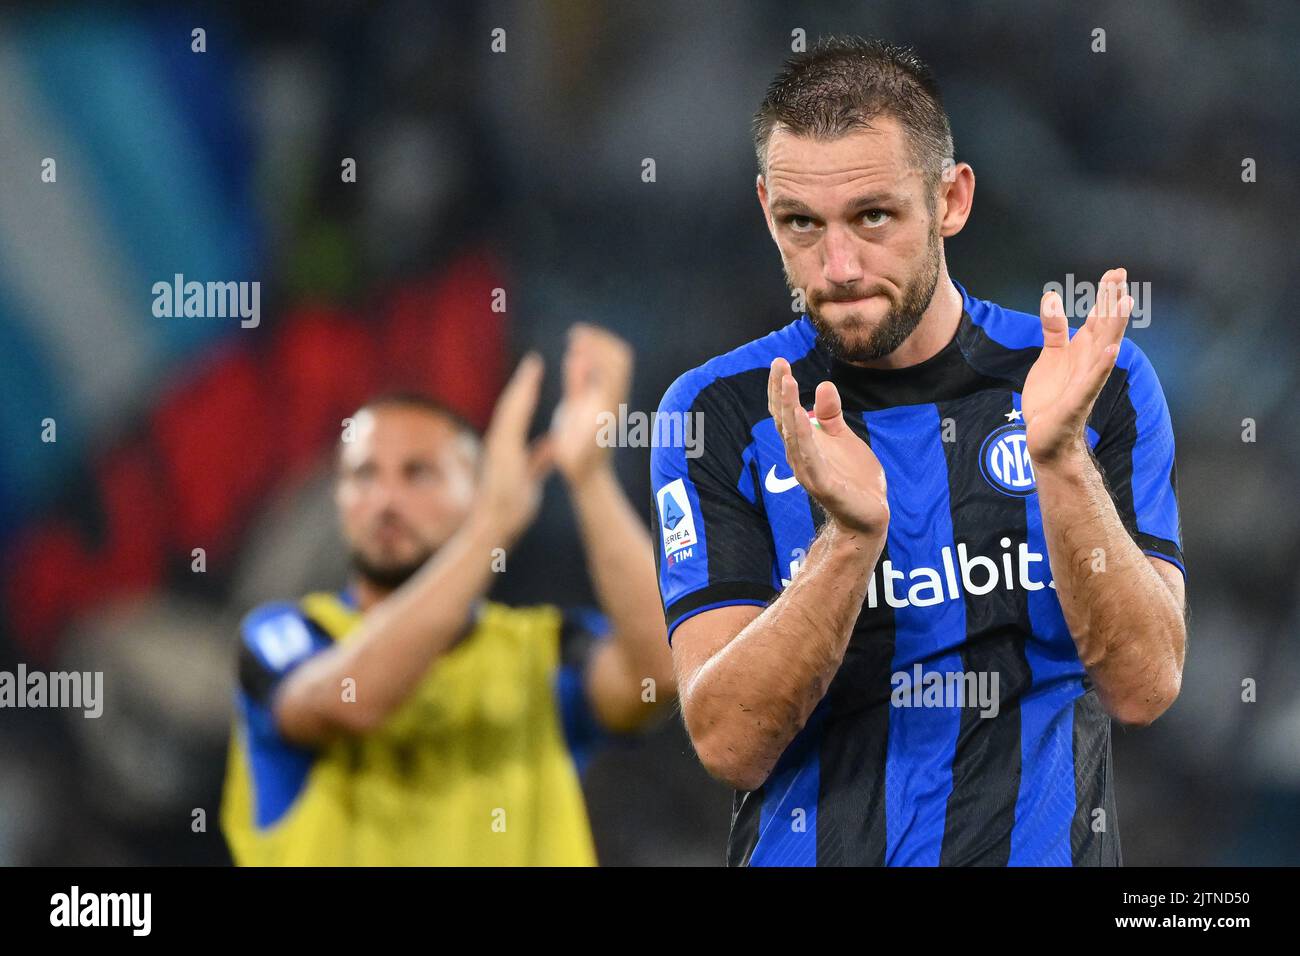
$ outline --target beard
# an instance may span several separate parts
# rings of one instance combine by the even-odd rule
[[[851,340],[834,327],[818,307],[822,302],[845,301],[860,297],[869,290],[854,290],[836,295],[809,296],[807,306],[809,318],[824,345],[834,358],[851,363],[865,363],[881,359],[898,349],[917,327],[931,302],[938,282],[940,259],[939,235],[937,231],[932,231],[920,269],[903,287],[901,301],[892,304],[888,312],[863,340]],[[786,280],[792,292],[796,287],[787,271]]]
[[[350,553],[350,562],[356,574],[375,587],[387,591],[393,591],[407,582],[433,555],[431,548],[405,562],[380,563],[373,561],[359,550],[353,549]]]

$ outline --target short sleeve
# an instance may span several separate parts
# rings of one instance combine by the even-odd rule
[[[1094,450],[1122,522],[1144,553],[1172,562],[1186,575],[1181,542],[1181,527],[1177,496],[1174,435],[1169,410],[1156,372],[1144,353],[1128,339],[1124,341],[1108,387],[1114,394]]]
[[[297,667],[331,643],[329,637],[309,622],[295,604],[278,602],[257,608],[241,621],[238,672],[238,689],[235,713],[244,739],[253,795],[255,825],[260,828],[269,827],[282,818],[302,790],[315,757],[311,750],[291,744],[279,735],[272,707],[274,692],[282,680]]]
[[[240,691],[255,705],[269,709],[272,697],[277,686],[290,672],[306,660],[330,644],[329,638],[310,625],[295,604],[277,603],[259,607],[245,617],[240,627],[239,670]]]
[[[674,629],[685,619],[708,609],[739,604],[764,606],[777,594],[773,579],[773,548],[771,532],[758,495],[753,454],[754,444],[745,414],[737,402],[729,398],[725,380],[710,379],[699,368],[677,380],[665,395],[656,416],[651,458],[652,509],[659,583],[670,643]]]

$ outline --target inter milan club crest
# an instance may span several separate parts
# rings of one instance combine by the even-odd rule
[[[1025,426],[1020,422],[1000,426],[984,440],[980,452],[980,467],[985,480],[998,491],[1014,497],[1025,497],[1036,492],[1035,478],[1028,452]]]

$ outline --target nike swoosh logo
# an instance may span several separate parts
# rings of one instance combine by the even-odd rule
[[[765,486],[768,491],[774,494],[778,494],[789,490],[799,485],[798,479],[793,475],[787,478],[777,478],[776,473],[776,467],[774,464],[767,474],[765,480]]]

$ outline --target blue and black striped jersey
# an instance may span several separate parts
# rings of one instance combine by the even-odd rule
[[[670,635],[682,621],[707,609],[736,604],[766,605],[792,580],[824,516],[794,479],[766,404],[769,363],[780,355],[789,361],[807,409],[818,383],[829,378],[839,389],[847,421],[874,451],[886,473],[891,517],[887,539],[841,666],[821,702],[760,789],[736,794],[727,862],[738,865],[1119,865],[1109,720],[1079,658],[1055,592],[1020,407],[1022,385],[1043,344],[1040,319],[972,297],[958,284],[964,311],[953,342],[926,362],[900,370],[868,370],[829,356],[807,317],[683,374],[662,400],[655,434],[669,434],[691,415],[703,428],[699,445],[657,440],[651,456],[659,579]],[[1127,339],[1088,422],[1087,439],[1127,530],[1141,549],[1183,568],[1171,421],[1157,377],[1143,353]]]

